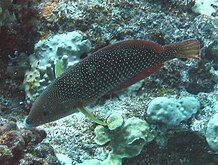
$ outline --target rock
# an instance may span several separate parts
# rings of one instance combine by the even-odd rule
[[[0,118],[0,165],[5,164],[5,165],[10,164],[18,164],[22,165],[37,164],[41,165],[40,164],[44,165],[45,164],[60,165],[60,163],[57,158],[51,145],[45,143],[41,143],[42,141],[46,136],[46,135],[45,131],[36,129],[31,130],[19,129],[17,126],[16,122],[13,121]]]
[[[215,113],[209,121],[207,125],[206,136],[207,143],[208,143],[210,147],[213,151],[218,152],[218,113],[216,113],[216,115]]]
[[[148,117],[152,122],[161,123],[165,124],[166,126],[171,127],[179,125],[182,121],[185,121],[192,117],[195,113],[196,114],[200,107],[200,103],[199,102],[196,98],[192,97],[186,97],[179,99],[163,97],[158,97],[153,100],[150,103],[148,107],[147,112]]]
[[[209,16],[211,16],[212,13],[216,12],[216,11],[215,7],[212,6],[218,6],[218,0],[196,0],[195,3],[195,4],[192,8],[192,10],[193,12]]]
[[[68,155],[60,154],[56,154],[57,157],[59,161],[66,165],[67,165],[70,164],[68,165],[72,164],[72,159],[67,156]]]
[[[0,144],[2,145],[6,145],[10,150],[13,155],[13,159],[15,159],[20,158],[24,150],[25,146],[25,142],[23,138],[19,133],[20,132],[13,130],[15,131],[8,131],[1,135],[0,138]]]
[[[12,121],[4,120],[1,118],[0,119],[0,135],[1,135],[6,132],[9,131],[18,129],[17,128],[16,122]]]

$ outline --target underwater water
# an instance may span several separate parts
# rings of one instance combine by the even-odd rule
[[[0,165],[150,165],[218,165],[218,36],[218,0],[84,0],[31,0],[27,1],[1,0],[0,5]]]

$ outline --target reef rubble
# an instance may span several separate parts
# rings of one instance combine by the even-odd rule
[[[203,164],[218,165],[217,146],[217,115],[218,85],[217,40],[218,36],[217,29],[217,7],[214,0],[209,6],[210,12],[206,13],[195,9],[197,4],[192,1],[177,1],[173,0],[167,1],[131,1],[127,0],[119,1],[104,1],[100,0],[84,1],[54,0],[21,2],[5,0],[0,2],[0,32],[1,36],[0,49],[0,78],[1,93],[0,102],[0,162],[7,164],[16,162],[23,165],[32,164],[62,164],[66,163],[75,164],[81,163],[94,159],[98,163],[110,158],[112,152],[116,157],[122,156],[122,161],[124,165],[141,164],[157,164],[161,162],[165,164]],[[118,41],[130,39],[144,39],[156,42],[162,45],[189,39],[196,38],[201,42],[200,61],[194,60],[175,59],[165,63],[163,67],[156,73],[126,89],[114,95],[106,95],[97,102],[87,107],[87,110],[92,112],[97,116],[106,120],[110,116],[115,113],[123,117],[110,119],[115,125],[103,128],[102,134],[108,133],[104,142],[96,144],[97,128],[101,127],[92,122],[79,112],[57,121],[40,126],[34,130],[25,130],[22,123],[31,105],[38,95],[57,77],[70,66],[102,47]],[[120,147],[123,152],[114,152],[115,148],[112,140],[117,139],[114,135],[113,128],[122,130],[130,118],[145,122],[148,129],[156,133],[145,145],[143,129],[139,141],[135,140],[134,142],[140,142],[144,147],[137,150],[136,154],[124,156],[126,147]],[[193,98],[195,105],[190,104],[184,107],[178,103],[179,109],[175,103],[184,98]],[[159,103],[151,106],[155,99],[160,97],[172,102],[172,108]],[[124,142],[129,136],[118,137]],[[127,147],[126,143],[120,143]]]

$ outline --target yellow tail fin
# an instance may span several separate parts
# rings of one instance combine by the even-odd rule
[[[168,45],[164,46],[165,49],[171,49],[175,51],[177,57],[184,58],[189,58],[200,59],[199,55],[200,51],[200,43],[199,41],[195,39],[190,39],[192,40],[187,40],[182,42]]]

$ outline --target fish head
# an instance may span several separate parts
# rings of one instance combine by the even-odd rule
[[[61,100],[58,96],[54,97],[55,96],[49,95],[51,94],[46,92],[41,95],[40,95],[33,104],[30,110],[30,112],[24,122],[24,127],[28,129],[30,129],[34,127],[57,120],[70,114],[71,111],[69,110],[70,106],[65,102],[61,101]]]

